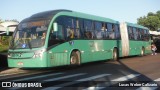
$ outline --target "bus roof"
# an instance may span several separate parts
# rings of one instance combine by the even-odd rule
[[[127,26],[130,26],[138,28],[147,29],[148,29],[148,28],[140,25],[127,22],[126,21]]]
[[[104,22],[115,23],[119,24],[119,22],[115,20],[108,18],[97,16],[83,13],[74,11],[70,12],[63,12],[65,11],[58,13],[58,16],[66,16],[64,15],[71,16],[81,18],[93,20],[100,21]]]
[[[53,10],[41,12],[34,14],[31,16],[23,20],[22,21],[22,22],[26,22],[31,20],[34,21],[32,20],[43,19],[52,19],[54,15],[55,15],[60,12],[64,11],[68,12],[72,12],[71,11],[62,9],[58,10]]]
[[[25,19],[21,22],[24,22],[32,20],[33,22],[33,20],[42,19],[48,19],[46,18],[51,19],[55,16],[57,17],[60,16],[70,16],[77,17],[81,18],[94,20],[108,22],[112,23],[116,23],[119,24],[119,22],[115,20],[111,19],[98,16],[87,14],[82,13],[69,10],[61,9],[59,10],[54,10],[42,12],[38,13],[33,15],[28,18]]]

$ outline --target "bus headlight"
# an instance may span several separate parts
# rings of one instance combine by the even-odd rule
[[[33,58],[36,58],[40,57],[41,58],[43,54],[44,53],[35,53],[33,56]]]
[[[43,54],[45,51],[45,49],[41,49],[41,50],[34,52],[33,58],[42,58]]]

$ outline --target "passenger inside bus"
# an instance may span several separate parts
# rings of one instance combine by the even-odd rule
[[[45,31],[44,33],[43,31],[41,39],[45,39],[46,35]]]
[[[115,39],[115,28],[113,24],[112,26],[112,30],[109,36],[110,39]]]
[[[74,29],[69,27],[68,25],[67,32],[67,38],[69,39],[73,39],[74,37]]]
[[[87,39],[91,39],[92,37],[92,33],[89,31],[85,31],[85,36]]]
[[[107,31],[107,29],[105,23],[102,24],[101,33],[102,37],[105,38],[105,34]]]

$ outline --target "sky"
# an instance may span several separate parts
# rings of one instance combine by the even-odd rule
[[[61,9],[66,9],[75,11],[89,14],[99,16],[110,18],[121,22],[127,21],[125,22],[137,23],[137,18],[142,17],[140,16],[145,16],[150,12],[156,13],[159,9],[160,11],[160,0],[1,0],[0,7],[0,19],[5,20],[10,20],[15,19],[19,21],[20,21],[36,13],[50,10]]]

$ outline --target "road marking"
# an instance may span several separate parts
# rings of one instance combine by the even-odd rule
[[[80,74],[76,74],[65,76],[60,77],[56,78],[48,79],[43,81],[54,81],[67,78],[78,76],[83,75],[85,75],[85,73],[78,73]]]
[[[154,90],[158,88],[159,87],[141,87],[137,89],[135,90]]]
[[[45,81],[54,81],[67,78],[78,76],[83,75],[85,75],[85,73],[81,73],[77,74],[65,76],[62,76],[62,77],[50,79],[44,80]],[[8,88],[11,90],[20,89],[20,87],[16,87],[14,88]],[[60,73],[55,73],[58,74],[62,74]],[[39,75],[39,77],[40,77],[40,76]],[[34,77],[33,76],[33,78],[34,78]],[[35,76],[35,78],[36,78],[36,77]]]
[[[157,79],[153,81],[160,81],[160,78]]]
[[[67,86],[75,84],[80,83],[84,81],[88,81],[99,78],[104,77],[112,74],[100,74],[102,75],[98,75],[90,77],[77,80],[72,82],[61,84],[55,86],[42,89],[40,90],[54,90]]]
[[[98,90],[106,88],[106,87],[111,85],[116,84],[121,81],[126,81],[135,77],[139,76],[141,74],[131,74],[129,75],[115,79],[111,80],[111,82],[107,82],[99,84],[95,86],[93,86],[83,89],[84,90]],[[114,82],[112,82],[113,80]],[[115,82],[115,81],[116,81],[117,82]],[[105,86],[105,87],[104,88],[104,86]]]
[[[51,74],[43,75],[32,77],[20,79],[12,80],[13,81],[21,81],[33,79],[41,78],[45,77],[58,75],[62,74],[64,73],[53,73]]]
[[[158,88],[158,86],[157,87],[156,86],[154,87],[154,86],[151,86],[151,87],[140,87],[137,89],[136,90],[154,90]],[[153,81],[160,81],[160,78],[157,79]],[[149,82],[150,84],[156,83],[156,82]],[[158,84],[157,84],[158,85]]]
[[[8,75],[9,76],[9,75],[13,75],[11,77],[8,77],[4,79],[9,79],[9,78],[16,78],[16,77],[24,76],[24,75],[27,76],[27,75],[43,74],[43,73],[51,72],[51,71],[44,71],[42,72],[42,71],[40,71],[35,73],[35,72],[31,72],[31,73],[19,72],[19,73],[12,73],[12,74],[3,74],[2,76],[7,76]],[[14,74],[23,74],[23,75],[13,76]],[[23,73],[24,73],[24,74]]]
[[[94,86],[90,87],[82,90],[100,90],[105,88],[107,87],[95,87]]]
[[[115,79],[111,80],[114,81],[125,81],[132,78],[139,76],[141,74],[131,74],[129,75]]]

